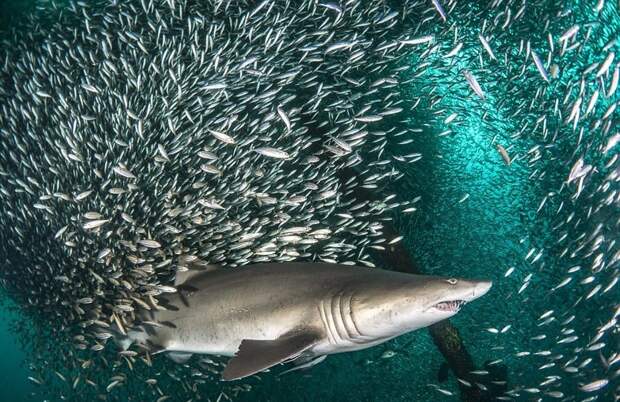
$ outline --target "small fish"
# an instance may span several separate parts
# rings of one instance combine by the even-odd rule
[[[391,245],[399,242],[405,237],[403,236],[398,236],[388,242],[389,245]]]
[[[284,123],[286,127],[288,132],[292,131],[291,130],[291,123],[287,115],[284,111],[279,105],[277,108],[277,112],[280,117]]]
[[[26,378],[29,378],[27,379],[38,385],[42,385],[43,383],[42,381],[34,377],[30,376]]]
[[[226,83],[209,83],[211,84],[207,84],[202,87],[205,90],[220,90],[228,88]]]
[[[158,242],[154,240],[150,239],[142,239],[138,241],[138,245],[139,244],[147,248],[155,249],[160,248],[161,248],[161,244]]]
[[[609,68],[613,62],[615,56],[615,52],[609,52],[607,56],[605,60],[604,60],[596,74],[596,78],[600,77],[608,72]]]
[[[168,161],[169,159],[168,153],[167,152],[162,144],[158,144],[157,147],[158,151],[162,158],[163,158]]]
[[[453,49],[442,57],[449,58],[456,56],[459,53],[463,46],[463,42],[459,42]]]
[[[571,182],[584,176],[590,172],[593,166],[585,164],[583,158],[579,158],[576,163],[572,167],[567,180],[567,183],[571,183]]]
[[[290,155],[286,152],[279,149],[274,148],[270,147],[263,147],[255,149],[255,153],[256,152],[264,156],[277,159],[289,159]]]
[[[531,55],[536,67],[540,74],[543,79],[547,82],[549,82],[549,76],[540,58],[533,49],[532,51],[531,49]]]
[[[99,89],[92,85],[87,83],[81,85],[82,87],[83,88],[89,92],[96,93],[94,94],[98,94],[100,93]]]
[[[89,297],[85,297],[85,298],[78,299],[77,302],[79,304],[91,304],[93,302],[93,298]]]
[[[458,114],[457,113],[453,113],[447,117],[444,121],[444,124],[448,124],[455,120],[458,116]]]
[[[89,190],[85,191],[76,195],[74,199],[76,200],[74,201],[80,201],[88,197],[93,191],[92,190]]]
[[[91,220],[101,219],[102,217],[103,216],[99,213],[94,211],[90,211],[85,213],[84,214],[84,218]]]
[[[117,174],[123,177],[131,179],[135,179],[137,177],[127,169],[123,167],[113,167],[113,171]]]
[[[502,145],[498,144],[496,144],[496,147],[501,156],[507,166],[511,164],[511,159],[507,151]]]
[[[561,35],[559,39],[561,42],[565,42],[569,40],[574,36],[576,35],[580,28],[580,26],[578,25],[573,25],[566,31]]]
[[[569,276],[562,280],[559,284],[555,286],[552,290],[556,290],[566,285],[570,282],[571,282],[572,278],[573,277]]]
[[[319,3],[318,5],[334,11],[338,12],[339,14],[343,12],[342,8],[337,4],[335,3]]]
[[[176,293],[177,291],[176,287],[164,285],[159,285],[158,288],[161,292],[166,293]]]
[[[353,117],[355,118],[353,119],[359,122],[363,122],[365,123],[376,122],[382,120],[383,117],[379,115],[368,115],[366,116]]]
[[[386,350],[386,351],[382,353],[381,358],[383,359],[387,359],[392,357],[396,355],[396,352],[395,352],[391,350]]]
[[[601,380],[596,380],[587,384],[580,386],[580,390],[584,392],[593,392],[601,389],[608,385],[609,381],[610,380],[604,379],[599,379]]]
[[[54,239],[58,239],[59,238],[65,233],[68,228],[68,226],[66,225],[57,231],[54,236]]]
[[[222,175],[222,171],[213,165],[212,164],[204,163],[206,164],[201,164],[200,167],[201,170],[206,173],[218,175]]]
[[[110,221],[107,219],[98,219],[96,220],[92,220],[84,224],[83,227],[86,230],[95,229],[100,227]]]
[[[463,74],[465,77],[468,83],[472,89],[480,98],[484,100],[485,98],[483,91],[474,75],[468,71],[467,70],[463,70]]]
[[[448,396],[453,396],[454,394],[450,391],[437,387],[436,390],[441,393]]]
[[[399,43],[405,45],[415,45],[427,43],[431,42],[435,39],[432,35],[429,35],[425,36],[404,40],[400,40]]]
[[[113,388],[117,386],[120,382],[119,380],[114,380],[116,381],[112,381],[106,388],[106,391],[109,393]]]
[[[222,142],[226,144],[235,144],[236,142],[234,138],[227,134],[217,131],[209,129],[208,128],[209,133],[210,133],[217,139]]]
[[[445,22],[447,21],[447,15],[443,7],[442,6],[439,2],[439,0],[431,0],[433,5],[439,14],[442,20]]]
[[[486,38],[480,33],[478,36],[478,37],[484,48],[487,52],[492,60],[496,60],[496,58]]]
[[[588,116],[594,109],[594,107],[598,99],[599,95],[599,90],[595,90],[592,95],[589,101],[584,114],[584,117]]]
[[[342,49],[350,49],[357,43],[355,42],[338,42],[332,45],[331,45],[326,49],[325,54],[329,54]]]

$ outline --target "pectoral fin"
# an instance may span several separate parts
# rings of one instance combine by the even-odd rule
[[[293,334],[283,336],[275,340],[253,340],[245,339],[242,341],[236,354],[228,363],[222,374],[222,380],[233,380],[249,376],[269,368],[286,360],[294,358],[306,350],[313,346],[320,340],[320,336],[315,332],[300,331]]]

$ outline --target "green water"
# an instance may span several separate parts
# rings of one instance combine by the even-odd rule
[[[32,401],[29,395],[34,389],[33,384],[26,380],[30,373],[26,366],[25,361],[26,357],[12,329],[12,322],[15,318],[15,314],[7,308],[0,309],[0,374],[0,401]]]
[[[15,315],[7,305],[0,306],[0,357],[0,401],[11,401],[20,402],[34,400],[28,396],[36,388],[26,378],[31,374],[27,368],[26,356],[12,328]],[[25,17],[27,13],[32,11],[35,1],[31,0],[9,1],[0,1],[0,36],[5,35],[7,29]]]
[[[12,310],[13,306],[9,303],[0,304],[0,401],[30,402],[34,400],[30,395],[37,387],[26,378],[31,374],[27,367],[27,357],[15,333],[13,323],[16,317]],[[0,38],[6,35],[9,28],[18,23],[34,10],[36,0],[2,0],[0,4]]]

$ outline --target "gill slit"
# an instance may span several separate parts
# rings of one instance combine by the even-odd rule
[[[327,335],[329,343],[332,344],[336,344],[335,340],[332,333],[332,328],[330,324],[330,320],[328,317],[327,311],[325,309],[325,300],[322,299],[319,304],[319,311],[321,319],[325,328],[325,331]]]
[[[344,326],[340,312],[341,310],[341,305],[340,301],[342,292],[337,292],[331,299],[330,310],[334,326],[334,338],[337,338],[337,341],[341,342],[344,340],[341,333],[341,327]]]
[[[358,327],[353,314],[353,309],[351,308],[353,296],[353,292],[348,292],[345,299],[347,311],[343,312],[341,309],[341,313],[344,322],[348,337],[351,342],[360,344],[371,339],[371,338],[362,334]]]

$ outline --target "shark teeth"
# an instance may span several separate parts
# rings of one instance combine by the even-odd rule
[[[458,312],[462,306],[466,303],[464,300],[450,300],[452,301],[447,301],[438,303],[433,306],[436,309],[441,311],[454,312]]]

